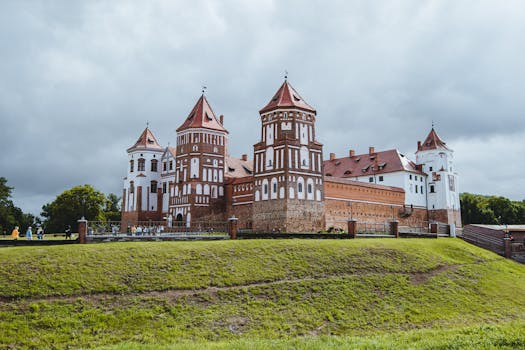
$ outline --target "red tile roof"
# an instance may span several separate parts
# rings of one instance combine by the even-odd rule
[[[354,178],[362,176],[373,175],[403,171],[407,171],[420,174],[424,173],[417,169],[415,164],[396,150],[389,150],[352,156],[323,161],[323,172],[325,176],[329,176],[341,178]]]
[[[204,95],[201,95],[196,104],[182,125],[176,130],[177,132],[183,130],[190,128],[203,128],[228,132],[222,125],[217,118]]]
[[[135,144],[127,150],[128,152],[133,151],[138,149],[151,150],[160,150],[164,149],[160,146],[155,137],[151,131],[147,126],[146,128],[139,137],[139,138]]]
[[[285,80],[284,82],[271,100],[265,107],[260,110],[260,113],[271,111],[271,110],[283,107],[288,107],[297,108],[315,113],[316,113],[315,109],[306,103],[293,87]]]
[[[432,150],[437,149],[444,149],[449,150],[449,148],[447,147],[445,142],[441,140],[434,129],[433,127],[423,143],[422,142],[418,148],[418,151]]]
[[[232,156],[226,156],[225,159],[226,166],[225,167],[225,172],[224,176],[231,178],[240,178],[248,176],[252,176],[253,172],[253,160],[244,160],[240,158],[230,157]]]

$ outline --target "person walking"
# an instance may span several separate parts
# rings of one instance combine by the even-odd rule
[[[19,237],[19,227],[17,226],[16,225],[12,231],[11,235],[13,240],[17,240]]]
[[[42,227],[43,226],[38,226],[36,233],[37,235],[37,239],[39,240],[43,240],[44,235],[44,231]]]
[[[26,239],[28,240],[32,240],[32,228],[33,227],[29,226],[26,232]]]
[[[72,232],[71,231],[71,226],[69,225],[67,225],[65,232],[65,239],[71,239]]]

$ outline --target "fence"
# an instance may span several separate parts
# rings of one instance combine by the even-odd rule
[[[182,238],[186,237],[189,238],[196,237],[207,238],[205,237],[226,238],[228,235],[228,223],[225,221],[201,221],[193,222],[189,227],[184,223],[179,223],[175,222],[168,226],[165,221],[140,221],[135,225],[129,225],[125,227],[121,227],[121,222],[107,221],[91,221],[87,223],[87,239],[120,238],[146,239],[151,238],[166,239],[175,237]]]

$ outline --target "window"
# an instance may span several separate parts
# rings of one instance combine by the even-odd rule
[[[169,165],[169,169],[170,171],[173,170],[173,161],[170,160]]]
[[[302,183],[298,183],[298,192],[303,192],[303,184]]]
[[[163,171],[166,171],[167,169],[167,163],[165,162],[163,162]]]
[[[416,184],[415,189],[415,193],[418,193],[418,187]]]
[[[423,186],[420,186],[420,193],[423,194],[424,193],[423,190]]]
[[[433,167],[429,167],[429,171],[432,171],[433,169]]]
[[[313,191],[312,190],[312,186],[313,185],[309,184],[307,186],[307,191],[310,195]]]
[[[157,191],[157,181],[151,181],[150,185],[150,189],[151,193],[156,193]]]
[[[140,158],[138,161],[138,166],[137,170],[140,171],[145,171],[145,160],[144,158]]]
[[[275,181],[273,184],[273,193],[276,193],[277,191],[277,184]]]
[[[266,184],[264,184],[263,189],[263,193],[266,194],[268,193],[268,185]]]
[[[410,173],[409,178],[411,181],[412,179],[412,175]]]
[[[134,160],[130,160],[130,172],[133,172],[134,170]]]
[[[163,193],[167,193],[167,183],[165,182],[163,182],[163,186],[162,191]]]
[[[435,186],[434,185],[430,185],[430,193],[435,193]]]
[[[418,176],[416,174],[415,179],[416,182],[418,180]]]
[[[132,180],[130,183],[129,191],[130,193],[134,193],[134,183]]]
[[[374,181],[373,177],[369,177],[369,181],[370,183],[374,182]]]
[[[421,175],[420,180],[420,182],[423,182],[423,177]]]
[[[384,179],[384,177],[383,176],[379,176],[379,180],[381,183]]]
[[[158,162],[156,159],[152,159],[151,162],[151,171],[153,172],[157,172],[157,168]]]

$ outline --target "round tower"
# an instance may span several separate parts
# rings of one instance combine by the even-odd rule
[[[159,144],[148,126],[142,133],[135,144],[131,147],[127,149],[128,157],[128,166],[127,175],[124,179],[124,185],[122,201],[122,229],[126,229],[129,226],[139,224],[140,221],[158,221],[162,220],[162,202],[161,179],[161,160],[164,150]]]
[[[433,127],[424,142],[418,142],[416,154],[416,162],[427,175],[427,205],[430,220],[449,224],[453,224],[461,226],[461,219],[459,193],[458,186],[458,176],[454,166],[454,153],[438,135]]]

